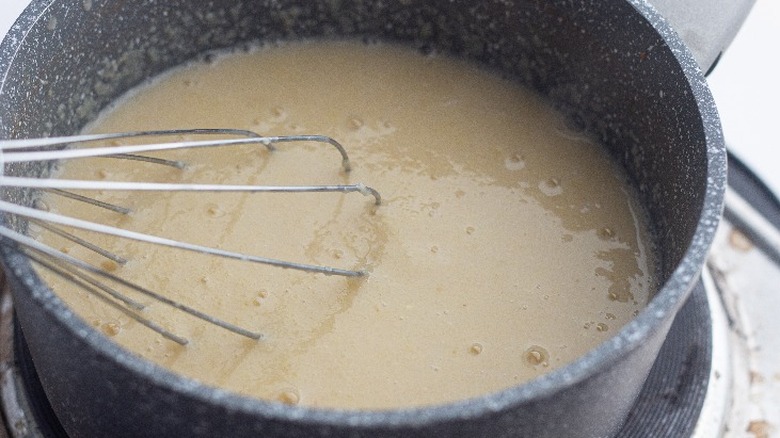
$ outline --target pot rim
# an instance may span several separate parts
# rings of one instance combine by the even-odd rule
[[[573,362],[522,384],[481,396],[448,403],[427,406],[380,410],[354,410],[292,406],[250,397],[206,385],[163,368],[133,354],[109,340],[74,314],[37,275],[29,261],[11,245],[1,245],[0,250],[9,270],[32,295],[34,300],[64,326],[95,349],[153,384],[204,402],[219,404],[228,409],[276,419],[323,425],[345,424],[356,427],[399,425],[417,426],[450,420],[464,420],[507,409],[534,399],[549,397],[566,388],[579,384],[600,371],[605,365],[619,361],[629,352],[639,347],[645,339],[660,329],[682,305],[696,281],[704,264],[721,216],[726,185],[726,151],[717,110],[703,74],[691,53],[668,24],[653,7],[644,0],[625,0],[654,28],[677,59],[699,109],[706,141],[707,183],[700,217],[690,244],[681,261],[664,285],[638,316],[620,329],[616,335]],[[24,42],[27,32],[56,0],[33,0],[14,24],[0,45],[0,98],[2,96],[8,72],[17,51]]]

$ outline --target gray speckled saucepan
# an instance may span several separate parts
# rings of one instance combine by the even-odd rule
[[[118,95],[152,75],[209,51],[260,41],[350,37],[399,42],[419,49],[449,52],[496,69],[547,96],[575,124],[598,138],[626,169],[650,215],[658,241],[660,287],[648,307],[607,342],[571,364],[527,383],[485,396],[432,407],[369,412],[290,406],[244,397],[202,385],[140,359],[115,345],[72,313],[35,274],[28,259],[5,239],[0,246],[0,258],[13,291],[15,310],[28,347],[51,405],[70,436],[302,437],[307,436],[435,437],[442,436],[498,437],[505,436],[554,437],[612,436],[619,430],[656,357],[672,321],[697,280],[719,220],[725,184],[726,156],[717,114],[703,75],[692,55],[656,11],[641,0],[385,1],[338,0],[215,0],[207,2],[180,0],[33,0],[0,46],[0,139],[75,133]],[[42,174],[49,170],[38,165],[20,164],[5,166],[6,174]],[[30,192],[2,187],[3,198],[29,204]],[[23,228],[13,217],[5,216],[6,227]]]

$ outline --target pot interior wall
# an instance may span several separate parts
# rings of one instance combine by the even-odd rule
[[[435,50],[467,57],[510,76],[546,95],[571,118],[573,124],[595,135],[626,166],[653,218],[662,251],[661,276],[664,280],[680,261],[694,231],[701,208],[706,180],[706,162],[703,130],[697,105],[684,84],[670,82],[679,68],[673,54],[662,45],[651,26],[632,12],[629,3],[611,2],[583,10],[552,2],[517,2],[511,7],[489,2],[312,2],[252,2],[214,1],[204,5],[180,0],[165,2],[53,2],[40,14],[17,53],[12,56],[0,97],[0,131],[4,137],[28,137],[75,133],[116,97],[148,77],[211,50],[257,42],[319,37],[344,37],[400,41],[424,51]],[[43,170],[20,164],[8,173],[37,173]]]

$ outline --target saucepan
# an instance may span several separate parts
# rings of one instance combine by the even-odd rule
[[[17,318],[42,385],[56,415],[70,436],[246,436],[285,437],[316,436],[494,436],[611,436],[618,432],[643,384],[674,319],[697,280],[720,217],[726,181],[726,156],[719,120],[701,68],[674,31],[653,7],[641,0],[388,1],[348,0],[213,0],[205,3],[182,0],[34,0],[16,23],[0,47],[0,139],[75,134],[109,102],[142,80],[211,50],[265,41],[346,37],[394,41],[419,49],[451,53],[495,69],[544,95],[578,127],[598,139],[627,171],[651,217],[659,258],[659,287],[647,308],[609,340],[574,362],[525,384],[472,399],[429,407],[375,411],[355,411],[290,406],[245,397],[204,385],[162,369],[123,350],[73,314],[38,277],[27,259],[12,242],[1,241],[0,258],[12,290]],[[40,174],[48,170],[31,164],[6,165],[5,174]],[[30,192],[2,188],[2,197],[29,204]],[[24,228],[10,217],[4,217],[5,227]]]

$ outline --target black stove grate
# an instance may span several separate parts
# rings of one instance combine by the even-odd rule
[[[697,424],[707,390],[711,365],[712,342],[710,313],[705,290],[701,280],[696,286],[691,296],[678,314],[647,380],[618,438],[689,437]]]
[[[21,329],[14,317],[13,342],[14,357],[20,377],[21,390],[27,395],[26,399],[29,409],[29,414],[33,417],[29,420],[34,422],[42,438],[68,438],[68,434],[64,430],[56,416],[46,396],[33,363]]]

